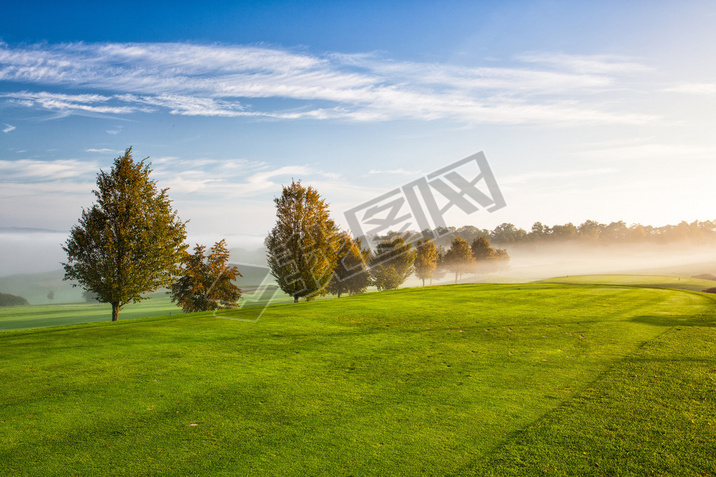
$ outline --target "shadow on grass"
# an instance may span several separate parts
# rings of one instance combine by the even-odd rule
[[[710,314],[700,314],[693,316],[680,316],[658,315],[648,315],[636,316],[628,320],[634,323],[644,324],[657,326],[670,327],[686,326],[699,327],[709,327],[716,326],[716,314],[712,313]]]

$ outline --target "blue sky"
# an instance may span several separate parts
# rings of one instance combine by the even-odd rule
[[[534,221],[554,223],[621,220],[656,225],[714,218],[716,67],[716,9],[711,2],[303,2],[47,2],[3,2],[0,20],[0,227],[32,227],[68,231],[91,200],[96,173],[131,144],[137,159],[151,156],[155,177],[169,192],[194,241],[227,236],[237,245],[258,245],[273,223],[273,199],[293,177],[320,190],[343,225],[343,211],[481,150],[485,152],[508,205],[497,212],[452,217],[455,224],[490,228],[507,221],[528,229]]]

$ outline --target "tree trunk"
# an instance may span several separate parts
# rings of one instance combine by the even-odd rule
[[[455,284],[459,283],[458,282],[458,274],[456,271],[455,276]]]
[[[342,293],[340,292],[342,291],[338,291],[337,296],[337,298],[340,298]]]
[[[118,316],[120,307],[119,303],[112,303],[112,321],[118,321]]]
[[[299,301],[299,297],[298,295],[294,295],[294,303],[298,303]]]

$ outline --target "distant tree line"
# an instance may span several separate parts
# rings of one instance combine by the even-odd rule
[[[571,241],[588,244],[690,243],[695,244],[716,243],[716,221],[695,221],[690,223],[683,221],[676,225],[667,225],[659,227],[637,224],[628,225],[623,221],[613,222],[606,224],[588,220],[579,225],[571,223],[549,226],[536,221],[528,232],[510,223],[503,223],[491,230],[468,225],[459,228],[453,227],[444,227],[420,232],[412,231],[407,233],[409,240],[417,236],[424,236],[432,238],[438,246],[447,248],[455,237],[461,237],[470,243],[477,238],[484,237],[492,243],[503,246],[510,245],[538,244]]]
[[[294,181],[290,186],[284,186],[282,195],[275,199],[278,221],[265,240],[269,266],[281,289],[297,302],[302,298],[309,300],[328,293],[337,295],[362,293],[371,285],[383,290],[398,288],[412,273],[423,281],[441,278],[448,272],[455,272],[455,281],[463,274],[487,273],[504,270],[509,260],[506,250],[493,248],[485,237],[477,237],[470,243],[460,236],[454,237],[448,248],[439,246],[426,234],[419,236],[412,233],[389,232],[385,235],[370,237],[374,250],[363,249],[362,240],[352,238],[349,233],[340,230],[331,218],[327,205],[315,189]]]

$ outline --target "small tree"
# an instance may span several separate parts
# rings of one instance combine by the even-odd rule
[[[508,264],[510,257],[505,249],[494,249],[486,238],[482,237],[474,240],[471,246],[473,257],[476,263],[475,268],[478,273],[486,273],[496,271],[500,272],[508,268]]]
[[[362,249],[360,240],[354,240],[347,232],[340,235],[340,244],[337,256],[337,264],[334,270],[334,274],[327,288],[328,292],[336,295],[340,298],[343,293],[348,293],[352,295],[364,293],[370,283],[370,275],[367,269],[368,251]]]
[[[186,252],[182,260],[183,270],[181,277],[172,284],[171,291],[172,300],[182,307],[184,312],[193,312],[213,310],[224,307],[235,307],[241,296],[241,289],[233,283],[241,275],[237,267],[228,265],[229,255],[225,240],[221,240],[212,247],[209,256],[205,257],[205,247],[197,244],[192,255]]]
[[[438,251],[434,242],[427,238],[417,241],[415,246],[416,250],[416,256],[414,266],[416,276],[421,279],[424,287],[426,279],[432,279],[434,275],[439,257]]]
[[[475,268],[478,273],[486,273],[489,271],[491,262],[493,260],[495,251],[491,246],[489,241],[484,237],[478,237],[471,245],[472,255],[475,262]]]
[[[183,243],[186,237],[185,223],[181,222],[171,207],[166,188],[158,191],[155,181],[149,179],[151,170],[145,159],[138,163],[133,161],[130,146],[121,157],[115,158],[111,172],[100,171],[97,178],[98,189],[93,191],[98,203],[83,211],[78,225],[74,226],[63,249],[67,253],[68,261],[62,264],[65,271],[64,280],[76,280],[83,288],[96,294],[98,301],[112,304],[112,321],[117,321],[120,309],[129,302],[138,302],[146,298],[145,294],[152,292],[161,287],[171,285],[173,276],[180,271],[179,264],[187,246]]]
[[[509,264],[510,258],[508,254],[506,249],[495,249],[494,254],[492,258],[493,268],[495,271],[499,273],[508,269],[509,269]]]
[[[300,182],[292,182],[290,186],[284,186],[281,197],[274,199],[277,209],[277,222],[265,240],[268,264],[281,289],[294,298],[295,303],[302,297],[309,300],[320,294],[325,294],[337,262],[336,253],[339,248],[338,228],[330,217],[328,206],[313,187],[303,187]]]
[[[406,242],[404,236],[400,234],[392,234],[378,241],[376,249],[376,254],[371,257],[371,271],[376,285],[380,290],[397,288],[412,274],[414,270],[413,266],[415,261],[416,253],[411,244]]]
[[[452,240],[450,249],[446,252],[445,259],[446,268],[455,273],[455,282],[457,283],[458,277],[463,274],[472,271],[474,266],[474,259],[469,245],[462,237],[457,237]]]

